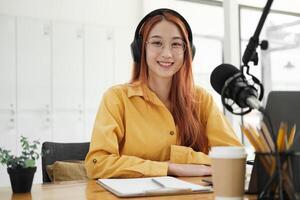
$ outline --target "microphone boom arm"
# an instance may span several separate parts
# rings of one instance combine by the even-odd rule
[[[278,194],[280,200],[285,200],[284,193],[288,191],[283,187],[286,181],[283,177],[283,173],[287,173],[282,171],[282,163],[278,148],[276,141],[276,137],[274,133],[270,118],[264,111],[264,109],[257,104],[252,98],[247,99],[247,103],[251,105],[252,107],[256,108],[266,116],[270,124],[271,130],[271,135],[275,145],[275,153],[276,167],[275,171],[272,176],[262,190],[259,192],[258,199],[263,199],[272,197],[275,191],[271,188],[275,185],[274,184],[278,186],[277,190]],[[259,36],[271,7],[273,0],[268,0],[264,8],[260,19],[254,34],[250,39],[244,53],[242,59],[243,65],[241,68],[243,74],[244,68],[247,68],[247,73],[249,76],[249,66],[248,64],[251,60],[256,66],[258,63],[258,57],[256,49],[259,44]],[[294,192],[288,196],[292,199],[298,199],[298,198],[295,192]],[[252,110],[250,109],[241,114],[247,113]],[[293,183],[291,190],[295,191]],[[223,93],[227,87],[225,83],[224,89]],[[222,95],[222,103],[224,103],[224,98]],[[288,165],[291,165],[290,160]],[[263,93],[263,87],[261,87],[262,91]]]
[[[258,62],[258,58],[257,54],[256,49],[259,44],[259,36],[264,24],[271,7],[273,0],[268,0],[264,8],[260,19],[256,29],[253,36],[251,37],[245,50],[242,58],[243,64],[247,66],[250,61],[253,61],[255,66]]]

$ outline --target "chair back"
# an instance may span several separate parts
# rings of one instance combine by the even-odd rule
[[[46,166],[52,164],[56,161],[71,160],[84,160],[89,150],[89,148],[90,142],[80,143],[62,143],[48,142],[44,142],[42,145],[42,153],[43,151],[42,160],[42,170],[43,182],[51,182],[51,181],[47,173]]]

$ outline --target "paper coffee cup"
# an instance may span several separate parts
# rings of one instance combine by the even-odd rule
[[[211,151],[209,155],[212,160],[212,171],[213,187],[215,195],[215,199],[221,200],[226,199],[236,200],[243,199],[244,191],[245,177],[246,159],[247,155],[245,151],[244,147],[230,146],[219,146],[215,147],[212,147]]]

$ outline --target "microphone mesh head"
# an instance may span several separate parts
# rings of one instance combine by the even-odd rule
[[[210,78],[210,82],[212,86],[217,93],[221,94],[223,88],[226,81],[228,79],[237,73],[241,72],[240,71],[239,69],[230,64],[221,64],[215,68],[211,74]]]

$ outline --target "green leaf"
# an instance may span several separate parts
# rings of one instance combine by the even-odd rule
[[[21,136],[20,140],[21,148],[22,146],[21,155],[17,156],[11,154],[11,151],[4,149],[0,147],[0,164],[4,165],[6,164],[8,168],[25,167],[35,167],[35,162],[39,157],[38,146],[40,143],[36,140],[32,142],[28,142],[30,141],[26,138],[27,137]]]
[[[25,160],[25,167],[24,165],[25,168],[30,167],[35,167],[35,160],[29,159],[27,160]]]

